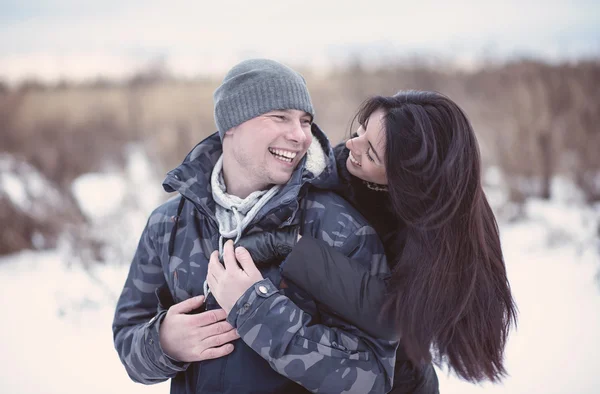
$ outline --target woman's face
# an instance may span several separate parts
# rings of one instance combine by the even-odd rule
[[[350,152],[346,165],[348,170],[352,175],[369,182],[386,185],[388,184],[385,166],[385,133],[383,119],[385,114],[383,110],[378,110],[373,112],[367,121],[366,128],[361,125],[357,131],[358,136],[350,139],[345,143]]]

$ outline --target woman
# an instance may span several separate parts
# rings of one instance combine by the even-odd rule
[[[331,249],[327,244],[304,236],[296,243],[295,231],[249,235],[238,244],[249,249],[257,264],[268,260],[268,254],[278,254],[293,246],[281,268],[283,276],[311,293],[318,301],[367,332],[386,338],[400,338],[393,393],[434,393],[438,391],[437,379],[430,362],[445,364],[461,378],[474,382],[485,380],[499,381],[506,373],[503,363],[503,352],[511,324],[516,322],[516,309],[507,279],[496,221],[481,186],[481,167],[478,146],[472,127],[462,110],[448,98],[436,92],[403,91],[391,97],[376,96],[366,101],[355,118],[359,123],[358,134],[334,149],[342,183],[340,191],[371,223],[383,241],[392,273],[385,278],[370,274],[360,265]]]

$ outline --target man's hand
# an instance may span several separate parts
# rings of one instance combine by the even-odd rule
[[[225,311],[228,314],[238,300],[250,286],[264,278],[255,265],[249,253],[245,248],[241,247],[236,248],[234,253],[233,244],[232,240],[225,242],[223,253],[224,266],[219,262],[218,255],[218,250],[212,253],[209,261],[207,279],[209,287],[215,298],[219,304]]]
[[[191,315],[185,314],[201,306],[204,301],[204,296],[196,296],[174,305],[170,308],[161,324],[159,332],[160,336],[160,344],[164,352],[173,359],[185,362],[192,362],[218,358],[233,352],[234,346],[230,342],[239,338],[237,331],[225,320],[227,314],[221,309],[207,311]]]

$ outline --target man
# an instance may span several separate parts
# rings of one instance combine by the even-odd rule
[[[376,271],[387,269],[382,245],[374,231],[356,211],[338,195],[324,190],[335,183],[337,175],[331,149],[325,136],[312,122],[314,113],[304,78],[289,68],[274,61],[257,59],[242,62],[229,71],[222,84],[215,92],[215,120],[218,131],[195,147],[180,166],[169,173],[163,185],[168,192],[177,191],[180,195],[157,208],[149,218],[117,306],[113,327],[115,347],[132,380],[149,384],[172,378],[171,391],[175,393],[257,393],[317,391],[321,393],[361,392],[385,392],[390,389],[397,343],[372,338],[316,304],[309,294],[292,285],[280,291],[275,285],[282,281],[277,267],[265,267],[257,270],[246,251],[232,246],[244,234],[300,225],[304,234],[326,241],[340,251]],[[226,265],[219,265],[216,254],[211,255],[216,249],[223,258]],[[218,305],[209,288],[209,282],[222,305]]]

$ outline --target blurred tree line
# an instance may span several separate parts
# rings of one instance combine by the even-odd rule
[[[374,94],[390,95],[402,89],[436,90],[450,97],[465,110],[477,133],[485,167],[496,166],[501,170],[511,201],[522,204],[528,197],[551,198],[551,179],[558,174],[569,177],[579,186],[587,202],[600,202],[600,59],[554,64],[525,60],[502,64],[489,64],[474,71],[467,71],[442,63],[417,61],[374,68],[362,66],[358,61],[346,67],[325,73],[303,70],[317,111],[316,121],[335,144],[349,134],[350,121],[363,100]],[[169,74],[164,63],[159,61],[122,83],[101,79],[83,85],[63,81],[50,85],[31,80],[13,88],[0,82],[0,154],[8,154],[32,165],[57,186],[72,207],[71,215],[60,214],[74,221],[84,221],[70,194],[70,183],[81,174],[117,167],[123,164],[126,145],[131,142],[141,142],[160,171],[164,173],[178,164],[196,143],[214,132],[212,93],[219,83],[218,79],[178,79]],[[32,234],[40,229],[30,223],[36,219],[12,207],[0,186],[0,219],[4,223],[29,223],[9,230],[5,225],[0,238],[0,255],[31,246]]]

